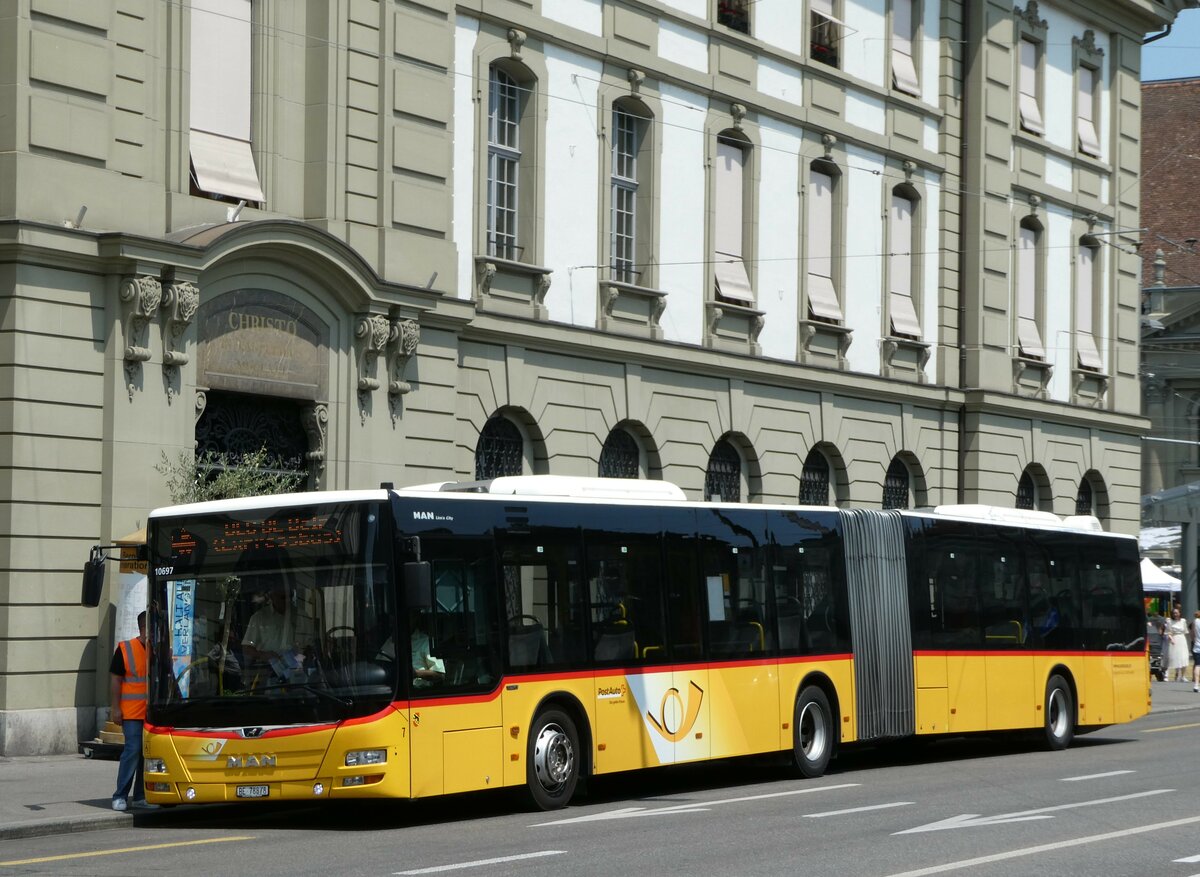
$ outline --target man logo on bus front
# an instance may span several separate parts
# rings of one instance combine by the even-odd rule
[[[694,682],[689,682],[689,698],[685,709],[679,690],[673,687],[667,690],[663,695],[658,717],[647,711],[647,718],[662,737],[673,743],[679,742],[691,731],[697,720],[704,693],[702,689]],[[683,722],[675,729],[671,731],[667,711],[669,700],[674,702],[675,707],[671,712],[676,715],[683,714]]]

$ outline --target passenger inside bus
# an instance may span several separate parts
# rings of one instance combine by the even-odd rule
[[[299,604],[299,592],[293,592],[291,601],[283,584],[277,584],[269,590],[262,606],[251,616],[242,639],[243,655],[250,662],[269,666],[276,675],[285,678],[291,674],[306,669],[305,664],[314,658],[314,621]]]
[[[410,630],[411,664],[413,672],[413,685],[417,688],[425,688],[433,686],[444,680],[446,671],[443,660],[433,656],[430,651],[431,647],[430,640],[427,630],[427,617],[425,612],[420,610],[411,610],[410,615]],[[389,637],[379,650],[378,657],[395,662],[396,652],[394,640]]]

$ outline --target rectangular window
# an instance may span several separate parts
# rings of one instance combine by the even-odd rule
[[[1094,157],[1100,157],[1100,146],[1095,122],[1096,84],[1096,70],[1082,66],[1077,71],[1077,128],[1079,151]]]
[[[254,159],[251,140],[251,0],[192,0],[190,23],[189,147],[194,194],[202,194],[228,200],[260,203],[265,201]]]
[[[637,283],[635,248],[637,227],[638,159],[640,119],[617,108],[613,114],[611,195],[611,279],[625,283]]]
[[[1031,40],[1021,38],[1019,49],[1019,112],[1021,129],[1039,135],[1045,134],[1038,96],[1038,68],[1040,45]]]
[[[893,195],[890,217],[889,300],[891,331],[895,334],[919,339],[922,335],[912,296],[913,274],[914,225],[913,221],[914,203],[910,198]]]
[[[807,277],[809,309],[812,318],[836,322],[841,322],[843,316],[833,278],[833,225],[834,221],[833,180],[831,175],[812,169],[810,173],[808,198],[807,261]]]
[[[920,96],[920,87],[913,56],[914,16],[914,0],[894,0],[892,12],[892,40],[891,61],[894,87],[898,90],[914,96]]]
[[[1039,303],[1037,252],[1039,233],[1036,229],[1022,226],[1019,231],[1019,246],[1017,258],[1018,312],[1017,328],[1020,354],[1028,358],[1045,359],[1045,351],[1038,328],[1037,313]]]
[[[812,60],[835,67],[839,67],[839,51],[842,23],[834,14],[834,0],[809,0],[810,18],[810,56]]]
[[[718,13],[717,20],[719,24],[745,34],[750,34],[750,15],[749,10],[750,0],[718,0]]]
[[[1095,322],[1094,317],[1097,294],[1095,265],[1096,259],[1096,248],[1082,244],[1078,249],[1076,271],[1076,343],[1078,362],[1081,368],[1099,370],[1103,367],[1095,340]]]
[[[520,149],[521,89],[513,78],[499,69],[492,68],[490,77],[488,126],[487,233],[487,255],[512,260],[519,259],[520,249],[518,238],[518,213]]]
[[[738,145],[724,140],[718,140],[715,176],[715,201],[714,236],[715,244],[714,271],[717,297],[739,305],[754,306],[755,300],[743,256],[744,224],[744,180],[745,150]]]

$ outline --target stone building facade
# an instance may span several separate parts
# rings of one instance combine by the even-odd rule
[[[669,478],[694,497],[872,507],[970,502],[1096,512],[1112,530],[1136,531],[1139,493],[1138,264],[1128,234],[1138,227],[1140,41],[1193,0],[1046,3],[948,0],[291,0],[22,0],[0,3],[0,415],[0,754],[65,751],[91,732],[106,691],[115,597],[99,611],[78,607],[79,568],[90,546],[134,531],[168,497],[158,461],[200,448],[236,451],[267,443],[277,459],[322,489],[467,479],[514,471]]]

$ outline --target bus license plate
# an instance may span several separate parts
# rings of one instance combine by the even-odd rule
[[[262,785],[240,785],[236,787],[236,798],[261,798],[269,796],[269,786],[264,784]]]

